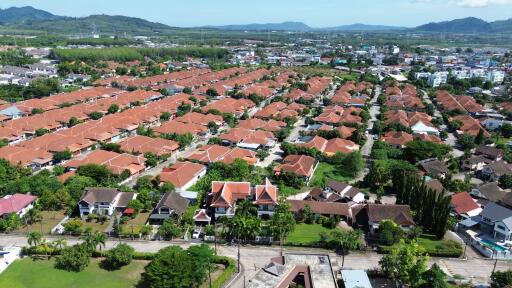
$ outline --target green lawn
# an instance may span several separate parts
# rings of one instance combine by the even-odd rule
[[[311,181],[310,182],[309,186],[314,187],[322,187],[330,181],[328,180],[334,180],[345,183],[351,180],[353,178],[343,176],[339,174],[340,171],[333,165],[323,162],[321,162],[318,166]]]
[[[307,224],[301,223],[295,225],[295,229],[288,236],[286,240],[287,243],[292,243],[304,245],[311,245],[317,243],[320,239],[320,233],[323,232],[328,233],[333,230],[326,228],[319,224]]]
[[[107,227],[108,227],[110,220],[111,219],[109,219],[103,223],[99,222],[96,221],[98,220],[93,220],[89,221],[83,220],[79,218],[76,219],[80,220],[83,224],[83,226],[82,227],[84,231],[89,227],[91,227],[92,231],[104,232]]]
[[[122,225],[121,224],[121,229],[122,233],[126,233],[128,234],[132,233],[132,226],[133,228],[133,233],[138,234],[142,226],[146,226],[145,225],[151,213],[149,212],[141,212],[140,214],[139,212],[135,218],[128,221]]]
[[[64,211],[41,211],[40,214],[43,219],[39,222],[34,223],[31,225],[27,225],[22,227],[17,231],[27,233],[36,231],[37,232],[42,232],[42,234],[49,234],[52,228],[54,228],[63,218],[64,220],[65,215]]]
[[[88,267],[83,272],[70,272],[59,270],[54,268],[54,260],[47,261],[43,260],[34,261],[29,257],[15,262],[0,276],[0,287],[19,288],[78,288],[85,287],[108,288],[121,288],[134,287],[139,280],[144,267],[149,262],[135,260],[129,265],[115,271],[110,271],[104,270],[99,267],[100,259],[92,259]]]

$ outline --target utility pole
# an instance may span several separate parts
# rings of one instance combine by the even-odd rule
[[[215,221],[214,226],[214,240],[215,254],[217,257],[217,232],[216,234],[217,229],[216,228],[217,224]]]
[[[241,271],[240,262],[240,245],[239,232],[238,230],[237,237],[237,242],[238,246],[237,251],[238,249],[237,254],[237,255],[238,265],[237,263],[238,269],[238,273],[242,272]]]
[[[211,273],[211,269],[210,258],[208,258],[208,268],[209,284],[209,288],[213,287],[212,286]]]
[[[341,246],[342,252],[341,250],[342,256],[342,263],[341,267],[343,270],[344,265],[345,257],[344,253],[345,255],[344,248],[344,244],[343,240],[339,241],[341,242]]]
[[[495,272],[498,260],[498,254],[497,250],[493,250],[493,255],[494,253],[496,254],[495,259],[495,261],[491,275]]]

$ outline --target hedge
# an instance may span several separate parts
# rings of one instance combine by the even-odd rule
[[[434,247],[429,247],[421,246],[426,249],[426,254],[433,257],[438,257],[459,258],[463,254],[463,250],[462,246],[458,243],[454,241],[446,241],[441,244],[437,245]],[[378,251],[379,253],[384,254],[389,254],[393,248],[393,246],[388,246],[380,245]]]
[[[215,262],[216,264],[220,264],[225,266],[225,268],[221,275],[213,281],[212,282],[212,287],[216,288],[220,288],[229,280],[230,280],[236,269],[236,262],[232,259],[228,257],[222,256],[216,256],[215,258]]]

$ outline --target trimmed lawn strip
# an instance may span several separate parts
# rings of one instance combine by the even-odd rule
[[[338,174],[340,172],[339,169],[329,163],[321,162],[318,166],[311,181],[309,186],[314,187],[322,187],[330,181],[328,180],[335,180],[339,182],[345,183],[351,180],[353,178],[343,176]]]
[[[312,246],[320,241],[320,233],[324,232],[327,233],[334,230],[326,228],[319,224],[309,224],[301,223],[295,225],[295,229],[288,236],[286,240],[286,244],[293,245],[307,246],[310,245]]]
[[[91,227],[92,228],[92,232],[96,231],[100,232],[104,232],[105,230],[108,226],[110,222],[110,219],[108,219],[102,224],[101,222],[97,222],[97,220],[93,220],[89,222],[85,220],[79,219],[81,218],[75,218],[79,220],[83,223],[83,224],[82,228],[84,232],[88,227]]]
[[[139,234],[142,227],[146,224],[151,213],[152,212],[141,212],[137,214],[137,216],[133,219],[131,219],[125,223],[121,225],[121,233],[126,234],[131,234],[132,232],[132,225],[133,227],[133,233],[135,234]]]
[[[140,278],[144,268],[148,261],[135,260],[129,265],[114,271],[107,271],[99,267],[101,260],[92,258],[88,267],[83,271],[78,273],[65,271],[54,268],[55,260],[39,260],[35,261],[27,257],[11,264],[7,270],[3,272],[0,278],[0,287],[19,288],[72,288],[87,287],[110,288],[118,288],[135,287]]]
[[[28,233],[33,232],[39,232],[43,234],[50,234],[51,230],[66,216],[64,211],[41,211],[40,214],[42,218],[41,222],[36,222],[31,225],[24,226],[17,231],[20,232],[24,232]]]

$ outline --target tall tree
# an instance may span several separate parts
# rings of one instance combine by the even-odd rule
[[[384,256],[379,262],[382,273],[388,277],[398,281],[403,284],[411,285],[409,287],[419,287],[422,281],[422,275],[427,270],[428,256],[424,256],[425,250],[414,241],[406,244],[403,240],[398,245],[392,249],[390,254]]]

